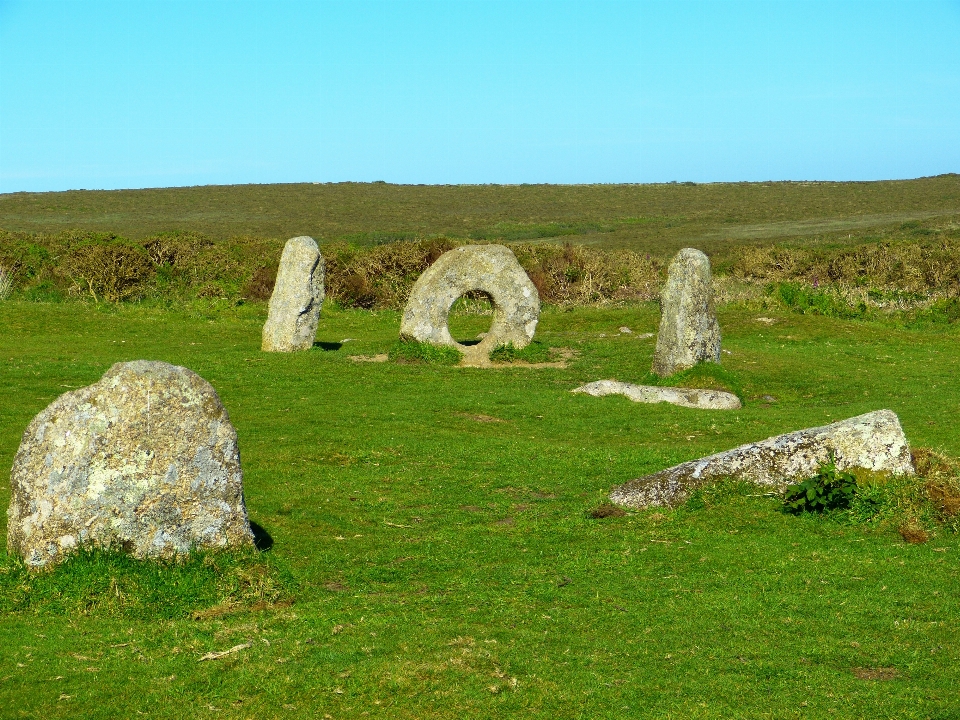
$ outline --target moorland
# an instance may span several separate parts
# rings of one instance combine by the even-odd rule
[[[924,480],[876,485],[853,508],[824,515],[784,513],[781,498],[733,482],[706,489],[681,506],[626,513],[599,512],[612,486],[668,466],[772,435],[888,407],[896,412],[915,451],[930,450],[950,467],[960,455],[956,244],[960,239],[960,176],[903,182],[554,187],[280,186],[0,195],[0,264],[16,268],[14,289],[0,307],[0,466],[8,473],[26,423],[60,393],[95,382],[115,362],[148,357],[190,367],[214,385],[238,430],[249,515],[260,529],[256,551],[195,555],[184,562],[157,566],[107,552],[82,553],[50,573],[28,573],[18,559],[0,553],[0,715],[7,717],[384,717],[947,718],[960,716],[958,521],[924,495]],[[451,242],[506,241],[528,262],[549,297],[536,336],[536,352],[566,359],[564,366],[480,369],[430,362],[357,362],[395,348],[402,295],[417,267]],[[724,361],[667,379],[678,384],[727,388],[743,398],[742,410],[711,412],[570,394],[572,388],[600,377],[647,383],[658,319],[654,289],[673,250],[687,244],[708,250],[718,271]],[[286,356],[259,352],[270,264],[287,236],[317,236],[343,289],[325,304],[314,349]],[[114,299],[76,273],[81,262],[121,245],[145,256],[141,275]],[[457,339],[471,339],[490,325],[482,299],[460,305],[451,322]],[[199,274],[212,256],[235,261],[229,277]],[[898,530],[906,520],[924,527],[926,542],[907,542]],[[348,291],[365,266],[368,295]],[[391,288],[377,288],[376,276],[397,268]],[[583,288],[612,272],[609,289]],[[156,239],[169,240],[172,255],[159,254]]]

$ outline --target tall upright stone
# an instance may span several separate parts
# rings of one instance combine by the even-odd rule
[[[652,368],[653,373],[662,376],[668,376],[704,361],[720,363],[721,335],[715,312],[711,284],[710,261],[703,252],[688,247],[679,251],[668,268],[668,278],[661,294],[661,318]]]
[[[314,342],[321,309],[324,298],[324,261],[315,241],[306,235],[288,240],[282,254],[275,285],[269,304],[269,314],[263,329],[262,350],[270,352],[289,352],[311,348]]]
[[[7,544],[9,552],[21,555],[28,566],[35,568],[57,563],[79,547],[113,547],[143,558],[169,558],[195,548],[222,548],[252,544],[254,540],[245,507],[237,435],[214,388],[191,370],[161,362],[138,361],[115,364],[98,383],[60,395],[28,425],[12,466]]]

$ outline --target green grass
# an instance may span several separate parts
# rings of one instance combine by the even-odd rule
[[[388,356],[391,361],[402,363],[419,363],[449,365],[456,365],[462,360],[462,354],[457,348],[450,346],[444,346],[405,340],[398,340],[389,349]]]
[[[552,718],[948,718],[960,716],[960,649],[957,536],[944,527],[925,545],[908,545],[888,526],[784,514],[779,500],[737,484],[708,488],[682,508],[591,519],[612,486],[664,467],[775,434],[887,407],[897,412],[911,443],[960,456],[957,324],[927,324],[920,328],[764,310],[772,325],[742,307],[722,309],[723,375],[693,378],[734,384],[745,401],[742,411],[710,412],[570,394],[577,385],[604,377],[636,382],[647,376],[651,359],[658,314],[653,304],[613,309],[546,310],[536,340],[577,351],[568,368],[463,368],[438,364],[356,363],[348,355],[385,353],[396,341],[400,313],[324,310],[314,350],[285,356],[258,351],[265,305],[162,307],[9,301],[0,305],[0,463],[6,473],[28,421],[60,393],[95,381],[115,362],[148,357],[187,366],[214,384],[238,430],[249,513],[274,541],[264,552],[202,557],[162,568],[93,552],[43,576],[27,576],[15,558],[0,556],[0,716],[17,718],[215,717]],[[463,319],[472,333],[490,320],[476,315]],[[218,661],[199,658],[250,643]]]

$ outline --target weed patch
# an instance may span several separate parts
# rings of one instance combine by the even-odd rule
[[[456,365],[462,360],[462,354],[457,348],[450,346],[416,342],[416,341],[399,340],[392,345],[388,353],[389,360],[399,363],[414,363],[444,365]]]

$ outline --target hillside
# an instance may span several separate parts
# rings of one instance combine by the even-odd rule
[[[872,182],[801,182],[626,185],[411,186],[380,183],[300,184],[220,186],[108,191],[78,191],[0,194],[0,230],[53,234],[67,229],[115,233],[136,240],[165,231],[196,231],[218,240],[243,235],[277,239],[306,233],[322,241],[345,240],[364,245],[435,235],[507,241],[564,240],[606,248],[623,248],[663,254],[689,244],[713,253],[734,245],[788,241],[792,244],[872,239],[897,233],[904,223],[952,224],[960,218],[960,175],[954,174],[913,180]]]

